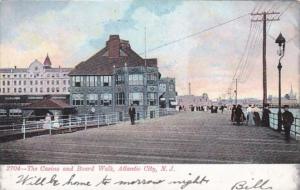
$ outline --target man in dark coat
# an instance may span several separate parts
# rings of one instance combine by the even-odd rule
[[[268,106],[270,105],[266,104],[263,110],[262,121],[262,125],[265,127],[270,127],[269,114],[272,112],[270,111]]]
[[[135,116],[136,112],[134,106],[133,108],[133,104],[131,104],[129,108],[129,114],[132,126],[133,125],[134,125],[135,120]]]
[[[284,127],[286,140],[290,141],[290,132],[291,126],[294,121],[294,117],[293,114],[287,109],[289,108],[288,105],[285,105],[284,107],[284,111],[282,115],[282,123]]]
[[[236,105],[233,105],[231,115],[231,121],[234,122],[235,121],[235,117]]]
[[[236,120],[238,127],[240,124],[243,120],[243,113],[241,105],[238,105],[235,112],[235,122]]]

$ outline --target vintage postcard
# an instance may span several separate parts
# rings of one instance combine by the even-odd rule
[[[116,189],[221,190],[300,190],[300,14],[300,1],[211,1],[189,0],[98,0],[93,1],[1,0],[0,8],[0,190],[81,190]]]

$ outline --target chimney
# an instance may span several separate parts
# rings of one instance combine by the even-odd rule
[[[14,69],[17,69],[17,66],[14,66]]]
[[[109,57],[114,58],[119,58],[120,54],[120,40],[119,35],[110,35],[110,37],[108,41],[107,40],[108,52]]]

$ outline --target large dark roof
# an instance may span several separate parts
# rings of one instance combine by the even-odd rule
[[[119,35],[111,35],[109,40],[107,42],[105,47],[94,55],[85,61],[78,64],[68,75],[113,75],[113,66],[117,67],[116,68],[125,66],[125,63],[127,63],[127,67],[145,66],[145,63],[149,67],[157,67],[157,59],[146,59],[146,61],[135,52],[131,48],[128,41],[123,40],[119,39]],[[110,42],[112,38],[115,40],[117,39],[117,44],[111,44]],[[115,47],[109,47],[113,45]],[[110,53],[111,50],[114,53]]]
[[[24,107],[23,109],[30,109],[28,110],[37,109],[53,109],[58,110],[70,108],[74,108],[74,107],[61,100],[49,99],[48,98],[37,102],[35,102],[29,105]]]

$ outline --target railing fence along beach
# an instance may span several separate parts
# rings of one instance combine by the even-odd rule
[[[67,133],[76,131],[81,130],[86,130],[89,128],[93,128],[123,123],[130,121],[130,117],[127,114],[121,118],[117,112],[116,113],[106,114],[96,114],[74,115],[59,115],[52,117],[55,119],[45,119],[35,120],[42,117],[31,117],[23,118],[23,122],[19,124],[7,125],[1,125],[0,132],[0,138],[8,138],[14,136],[18,136],[23,135],[21,138],[25,139],[30,136],[33,136],[49,134],[50,135],[60,133]],[[158,109],[154,112],[158,113],[158,117],[176,114],[174,113],[178,112],[174,109]],[[136,114],[136,122],[145,122],[143,121],[151,118],[138,118]]]

